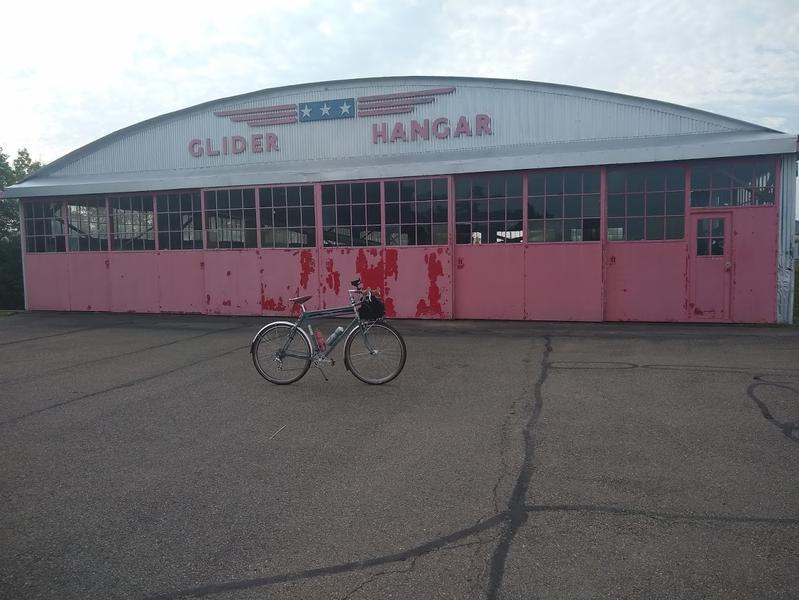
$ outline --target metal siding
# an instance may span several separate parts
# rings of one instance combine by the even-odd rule
[[[776,298],[777,304],[777,323],[793,323],[793,310],[794,304],[797,300],[794,295],[794,285],[796,274],[794,270],[796,257],[793,253],[793,246],[795,234],[795,227],[797,158],[797,154],[790,154],[782,157],[780,164],[779,226],[778,231]]]

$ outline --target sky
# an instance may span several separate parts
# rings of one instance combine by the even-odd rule
[[[295,0],[156,2],[145,0],[121,3],[43,0],[35,3],[7,2],[1,9],[3,57],[0,103],[0,147],[13,158],[19,148],[27,148],[33,158],[47,163],[104,135],[152,117],[219,98],[283,85],[374,76],[435,75],[505,78],[572,85],[651,98],[710,111],[794,134],[799,133],[799,10],[798,0],[550,0],[528,1],[506,0]]]

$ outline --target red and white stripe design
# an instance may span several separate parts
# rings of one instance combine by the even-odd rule
[[[408,92],[360,97],[358,98],[357,115],[362,117],[412,113],[417,105],[434,103],[437,96],[452,94],[456,88],[448,87]]]
[[[293,104],[287,104],[268,107],[263,107],[244,109],[219,111],[215,111],[214,115],[220,117],[229,117],[232,122],[245,122],[251,127],[256,127],[295,123],[298,121],[297,106]]]

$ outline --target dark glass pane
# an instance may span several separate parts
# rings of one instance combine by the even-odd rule
[[[415,184],[413,180],[405,180],[400,183],[400,202],[410,202],[414,200],[415,194]]]
[[[471,244],[471,227],[469,223],[457,223],[455,232],[456,236],[456,244]]]
[[[432,220],[432,206],[431,202],[427,201],[421,201],[416,203],[416,217],[417,223],[430,223]]]
[[[644,240],[644,218],[628,218],[626,221],[626,240]]]
[[[196,192],[191,194],[192,198],[192,206],[194,211],[200,211],[201,209],[201,204],[200,193]]]
[[[335,188],[336,190],[336,205],[350,205],[350,184],[336,184]]]
[[[366,200],[365,185],[363,184],[352,184],[351,189],[351,198],[352,204],[365,204]]]
[[[607,175],[607,179],[608,193],[621,193],[625,192],[626,171],[609,171]]]
[[[505,188],[506,180],[504,176],[497,175],[493,175],[488,179],[489,191],[489,196],[492,198],[500,198],[505,197],[506,193]]]
[[[385,199],[386,203],[394,203],[399,202],[399,182],[393,181],[389,181],[384,184],[385,195]]]
[[[664,239],[665,225],[663,217],[646,217],[646,240],[660,240]]]
[[[545,175],[546,181],[546,195],[557,195],[563,193],[563,175],[560,173],[553,173]]]
[[[302,222],[302,226],[313,226],[315,223],[315,214],[313,206],[305,206],[301,208]]]
[[[545,197],[532,197],[528,199],[528,219],[537,219],[544,218],[545,214]]]
[[[754,166],[751,164],[740,164],[735,166],[732,171],[733,183],[733,187],[749,187],[752,185],[754,178]]]
[[[287,225],[290,227],[301,227],[301,214],[299,208],[292,207],[287,209]]]
[[[471,221],[471,201],[467,200],[456,200],[456,222],[467,222]]]
[[[644,195],[636,193],[627,195],[627,209],[626,216],[644,216]]]
[[[272,207],[272,194],[270,188],[260,188],[259,191],[259,203],[261,207]]]
[[[730,169],[723,166],[716,166],[711,171],[711,183],[713,188],[728,188],[733,187]]]
[[[665,190],[665,172],[661,169],[653,169],[645,172],[646,184],[646,191],[659,192]]]
[[[323,206],[323,227],[331,226],[335,225],[336,221],[336,208],[332,206]]]
[[[335,204],[335,186],[331,185],[322,185],[322,205],[330,205]]]
[[[727,189],[725,190],[715,190],[711,191],[710,200],[710,206],[730,206],[731,202],[732,194],[732,190]]]
[[[696,252],[697,256],[708,256],[710,252],[710,247],[709,242],[711,241],[707,238],[699,238],[696,240],[697,244],[697,250]]]
[[[299,187],[295,186],[291,186],[286,188],[286,194],[287,206],[295,207],[300,205],[300,192]]]
[[[447,200],[448,198],[447,179],[440,178],[432,180],[432,200]]]
[[[479,223],[472,223],[472,237],[471,244],[484,244],[491,243],[491,240],[489,239],[488,224],[489,223],[483,222]]]
[[[506,196],[522,196],[522,175],[509,175],[506,179]]]
[[[242,195],[243,199],[242,204],[243,208],[247,209],[248,208],[255,208],[255,189],[242,189]]]
[[[608,220],[608,228],[607,235],[609,241],[619,241],[624,240],[625,218],[613,218]]]
[[[645,172],[641,170],[630,170],[627,174],[627,192],[643,192],[645,188]]]
[[[287,225],[287,221],[286,208],[281,207],[273,209],[273,218],[275,227],[284,227]]]
[[[351,213],[352,215],[352,224],[362,226],[366,225],[366,206],[364,205],[353,204]]]
[[[491,222],[489,224],[488,243],[503,243],[507,240],[507,235],[505,231],[505,226],[504,222]]]
[[[400,203],[400,219],[403,224],[415,223],[415,209],[414,203],[410,202]]]
[[[600,217],[600,198],[599,194],[591,194],[583,196],[583,201],[582,205],[583,213],[583,217]]]
[[[521,220],[523,217],[523,212],[522,199],[519,197],[511,197],[513,198],[508,198],[506,203],[507,219],[512,220]]]
[[[223,210],[232,208],[241,210],[241,190],[223,190],[217,192],[217,208]]]
[[[488,179],[484,177],[473,177],[471,184],[471,188],[472,198],[488,198]]]
[[[243,226],[246,228],[256,228],[256,215],[254,209],[247,209],[243,211]]]
[[[313,206],[314,202],[314,190],[313,186],[301,186],[301,204],[304,206]]]
[[[432,244],[432,236],[431,225],[417,225],[416,234],[416,243],[419,245],[428,245]]]
[[[433,201],[433,223],[446,223],[448,220],[448,202],[445,200],[441,201]]]
[[[416,245],[416,225],[401,225],[400,229],[401,241],[403,245]]]
[[[752,193],[754,197],[754,203],[757,205],[769,205],[774,204],[775,200],[774,195],[774,187],[769,187],[771,188],[753,189]]]
[[[205,192],[205,207],[207,211],[211,211],[215,210],[217,205],[216,202],[216,192]],[[170,196],[170,210],[173,205],[171,200],[172,196]]]
[[[169,232],[159,231],[158,240],[160,249],[172,249],[170,242],[170,238],[171,234]]]
[[[711,236],[717,237],[724,236],[724,219],[712,219],[711,222]]]
[[[766,188],[774,184],[774,166],[768,163],[758,163],[754,165],[754,170],[752,184],[753,187],[762,188]]]
[[[600,173],[597,171],[589,171],[583,173],[583,193],[600,194]]]
[[[545,175],[534,175],[530,174],[532,175],[528,175],[528,196],[539,196],[545,194]]]
[[[472,221],[486,221],[488,218],[488,207],[487,200],[482,200],[478,199],[472,201]]]
[[[579,218],[582,216],[581,212],[582,208],[582,197],[578,195],[579,196],[564,196],[564,207],[563,216],[566,218]]]
[[[552,197],[548,196],[546,199],[546,218],[561,218],[563,215],[563,201],[562,197],[558,196]]]
[[[431,181],[428,179],[421,179],[416,181],[416,200],[431,200]]]
[[[528,242],[541,242],[545,241],[544,233],[545,221],[541,220],[532,220],[528,222]]]
[[[282,187],[272,188],[273,205],[276,207],[281,207],[286,206],[286,188]]]
[[[677,217],[666,217],[666,230],[665,235],[666,239],[683,239],[684,235],[684,217],[681,216]]]
[[[710,237],[710,219],[701,219],[697,221],[697,237]]]
[[[337,219],[336,220],[337,225],[350,225],[351,223],[350,207],[349,203],[344,205],[338,205],[336,208]]]
[[[370,182],[366,184],[366,200],[368,204],[380,204],[380,186],[379,182]]]
[[[504,198],[496,199],[492,198],[489,202],[489,219],[493,221],[505,221],[505,202]]]
[[[261,209],[261,227],[273,227],[273,209]]]
[[[34,218],[35,209],[32,203],[25,200],[22,204],[23,210],[23,214],[24,218],[30,219]]]
[[[608,195],[608,217],[612,218],[615,217],[623,217],[625,214],[625,199],[624,195]]]
[[[545,222],[545,237],[547,242],[559,242],[563,240],[562,223],[562,219],[550,219]]]
[[[708,191],[691,191],[691,206],[696,208],[705,207],[709,207],[709,200],[710,200]]]
[[[387,224],[399,224],[399,204],[391,203],[393,204],[386,204],[385,209],[385,218]]]
[[[666,202],[665,211],[667,215],[680,215],[684,214],[685,207],[684,204],[685,201],[683,192],[668,192],[666,195]]]
[[[564,241],[568,241],[575,242],[582,241],[582,219],[564,219]]]
[[[581,172],[567,172],[564,177],[564,194],[580,194],[582,191],[582,176]]]
[[[685,184],[685,179],[683,169],[680,167],[671,167],[662,170],[665,172],[666,180],[666,190],[684,190]]]
[[[711,186],[711,168],[706,166],[693,166],[691,174],[691,186],[692,190],[701,189],[709,189]]]
[[[379,204],[367,204],[367,225],[376,225],[379,227],[381,223],[381,213]]]
[[[471,182],[470,178],[466,177],[455,177],[455,193],[456,199],[471,199]],[[469,243],[468,241],[463,243]]]
[[[649,192],[646,197],[646,216],[657,216],[665,214],[665,193],[659,192]]]
[[[717,256],[724,255],[724,238],[711,238],[710,242],[711,254],[713,256]]]
[[[386,244],[392,246],[396,245],[400,245],[399,226],[397,225],[386,225],[385,232],[386,230]]]
[[[446,245],[448,242],[448,227],[446,224],[438,223],[433,223],[433,238],[432,243],[438,245]]]
[[[366,228],[359,226],[357,227],[352,227],[351,236],[351,245],[356,246],[363,246],[367,245],[366,234]]]
[[[583,241],[600,241],[600,218],[583,218]]]

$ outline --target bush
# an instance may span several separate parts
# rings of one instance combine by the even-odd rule
[[[24,297],[21,250],[19,237],[15,236],[5,240],[0,240],[0,308],[5,310],[24,309]]]

